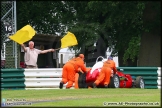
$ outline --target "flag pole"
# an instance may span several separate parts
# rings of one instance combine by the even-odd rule
[[[76,45],[73,45],[69,46],[65,47],[65,48],[73,46],[74,46]],[[54,50],[58,50],[63,48],[56,48],[58,49],[54,49]]]
[[[58,49],[54,49],[54,50],[58,50],[62,48],[56,48]]]

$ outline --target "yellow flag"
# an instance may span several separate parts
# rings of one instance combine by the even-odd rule
[[[65,48],[71,46],[77,45],[78,43],[76,38],[74,34],[70,32],[68,32],[61,40],[61,48]]]
[[[29,25],[27,25],[25,26],[16,32],[14,35],[8,37],[10,38],[10,39],[20,44],[24,44],[22,43],[29,41],[31,39],[33,39],[31,38],[35,35],[36,31]]]

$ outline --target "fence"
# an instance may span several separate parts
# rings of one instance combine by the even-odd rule
[[[1,69],[1,89],[59,89],[59,83],[61,80],[62,72],[62,68],[46,68],[42,69]],[[143,77],[146,85],[145,84],[145,88],[150,89],[157,89],[157,88],[161,89],[161,68],[151,67],[119,67],[118,70],[122,71],[126,74],[131,74],[132,77],[141,76]],[[65,84],[63,88],[65,88],[66,85]]]
[[[1,69],[1,85],[1,89],[34,89],[50,89],[50,88],[54,89],[58,89],[59,85],[60,80],[61,82],[62,72],[62,68],[46,68],[44,69],[12,69]]]
[[[16,1],[2,1],[1,4],[1,17],[2,15],[1,20],[1,57],[3,57],[5,61],[5,68],[17,68],[17,65],[20,65],[17,63],[18,59],[18,54],[17,50],[18,50],[17,44],[9,39],[8,37],[15,33],[17,31],[16,24],[17,23],[16,20]]]

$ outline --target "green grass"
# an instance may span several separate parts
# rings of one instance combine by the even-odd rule
[[[103,102],[113,102],[117,103],[122,102],[124,103],[127,102],[151,102],[155,104],[157,101],[159,105],[152,105],[152,107],[161,106],[161,102],[160,98],[161,94],[160,89],[142,89],[128,88],[130,89],[124,88],[120,88],[116,89],[66,89],[42,90],[1,90],[2,98],[8,99],[12,99],[13,100],[14,98],[19,99],[25,99],[27,103],[28,102],[32,102],[32,105],[29,107],[34,106],[63,106],[61,107],[68,106],[103,106]],[[37,101],[47,101],[49,102],[45,102],[33,103]],[[109,103],[106,103],[106,107],[107,105]],[[123,105],[124,107],[126,106],[124,105]]]

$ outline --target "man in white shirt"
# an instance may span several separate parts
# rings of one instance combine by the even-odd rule
[[[24,58],[26,66],[26,68],[38,68],[37,63],[38,54],[42,54],[50,52],[54,52],[55,50],[54,49],[42,50],[41,50],[34,48],[34,42],[32,41],[29,42],[29,47],[25,47],[24,44],[21,44],[22,48],[23,48],[25,53]]]

